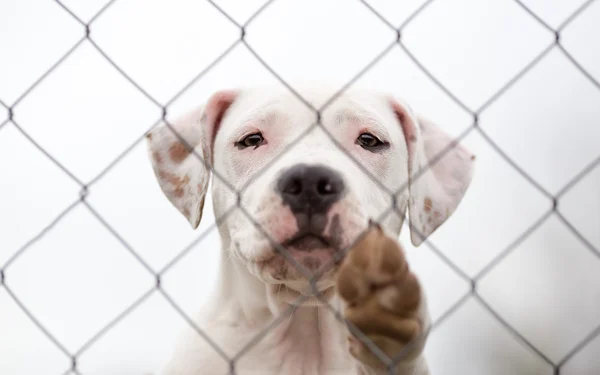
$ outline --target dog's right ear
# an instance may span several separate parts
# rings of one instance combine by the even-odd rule
[[[169,200],[189,221],[194,230],[199,225],[210,178],[210,172],[213,162],[213,150],[215,137],[226,112],[239,94],[235,91],[221,91],[214,94],[205,105],[197,108],[173,122],[163,123],[146,134],[146,138],[149,154],[154,172],[161,189]]]
[[[422,116],[417,115],[404,103],[396,99],[391,99],[391,106],[402,128],[408,151],[408,184],[410,197],[408,207],[410,219],[411,239],[414,246],[418,246],[449,218],[458,207],[471,183],[474,169],[474,155],[462,145],[453,139],[439,127],[431,121]]]

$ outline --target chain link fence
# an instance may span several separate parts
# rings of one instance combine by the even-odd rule
[[[427,0],[397,28],[367,1],[361,1],[365,12],[370,12],[397,34],[397,38],[374,58],[321,107],[317,109],[307,101],[270,66],[261,57],[246,40],[248,26],[260,18],[262,13],[276,1],[272,0],[266,2],[243,24],[239,23],[214,1],[207,1],[239,31],[239,38],[202,70],[170,100],[162,102],[154,98],[120,68],[93,38],[94,22],[104,14],[111,11],[111,6],[119,0],[111,0],[87,22],[79,18],[69,7],[57,0],[57,4],[78,22],[86,34],[12,103],[0,102],[8,111],[8,118],[0,124],[0,132],[7,127],[15,128],[80,187],[79,196],[39,233],[16,251],[0,267],[0,289],[4,289],[20,309],[39,329],[72,363],[63,374],[83,374],[78,365],[78,358],[152,295],[159,293],[186,322],[230,364],[230,373],[235,374],[237,361],[272,328],[286,320],[292,312],[292,308],[268,325],[236,355],[229,357],[217,343],[199,327],[161,286],[161,278],[235,209],[240,209],[264,236],[268,235],[238,201],[238,205],[216,220],[214,224],[161,269],[157,271],[139,254],[87,200],[88,194],[101,179],[127,156],[145,138],[143,134],[93,178],[87,181],[82,180],[48,152],[20,125],[14,115],[19,112],[19,103],[31,93],[86,41],[107,61],[141,94],[154,103],[162,112],[162,116],[149,126],[149,130],[163,122],[175,133],[167,118],[170,105],[219,63],[235,48],[245,48],[282,84],[320,118],[320,113],[332,103],[360,78],[393,49],[400,49],[422,70],[425,75],[459,107],[471,114],[472,123],[450,146],[431,161],[428,168],[442,158],[444,154],[471,133],[476,132],[509,164],[542,195],[552,202],[552,208],[543,214],[534,224],[527,228],[505,249],[495,257],[474,277],[470,276],[434,246],[426,242],[427,247],[471,286],[470,291],[435,321],[427,335],[441,325],[468,300],[476,301],[511,334],[535,353],[559,374],[566,363],[600,334],[600,317],[597,326],[559,361],[552,360],[518,331],[478,293],[478,282],[501,262],[551,216],[559,219],[585,246],[600,261],[600,253],[558,209],[561,198],[600,163],[600,155],[582,170],[555,194],[550,192],[512,160],[494,140],[479,125],[479,117],[517,82],[526,75],[552,51],[559,51],[600,91],[600,83],[589,74],[561,43],[561,34],[576,18],[587,10],[595,0],[588,0],[574,12],[557,28],[553,28],[521,1],[514,0],[526,14],[555,35],[554,41],[476,109],[470,108],[447,88],[420,62],[403,41],[403,30],[434,2],[443,0]],[[11,268],[28,249],[52,230],[54,226],[66,217],[76,207],[85,207],[139,262],[155,280],[155,286],[142,295],[98,332],[87,340],[78,350],[71,351],[38,320],[34,311],[30,310],[11,286]],[[395,358],[389,358],[355,327],[349,329],[387,365],[391,375],[396,363],[404,357],[402,352]],[[273,246],[302,272],[309,279],[317,297],[322,298],[314,286],[320,274],[310,274],[290,256],[281,244],[269,239]],[[300,138],[316,128],[327,131],[318,120],[304,132]],[[344,325],[342,315],[323,299],[324,303],[339,320]],[[396,207],[391,207],[375,221],[382,220],[394,211]],[[388,191],[392,198],[405,190],[408,182],[397,191]],[[221,179],[219,171],[212,170],[214,178]],[[348,249],[340,249],[339,255],[343,256]],[[299,305],[309,297],[300,297]],[[244,192],[237,190],[238,197]],[[175,134],[184,143],[185,139]],[[284,151],[274,159],[284,155]]]

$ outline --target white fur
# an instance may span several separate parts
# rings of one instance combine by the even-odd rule
[[[449,143],[450,139],[435,125],[412,114],[408,106],[382,94],[358,90],[345,93],[324,110],[320,119],[324,127],[346,152],[342,152],[321,128],[317,128],[298,141],[293,141],[317,120],[317,115],[285,89],[256,88],[217,93],[204,105],[171,125],[196,151],[178,163],[170,159],[168,150],[176,139],[170,129],[164,127],[154,130],[149,136],[149,149],[158,180],[167,197],[186,216],[194,228],[198,225],[210,172],[196,156],[204,158],[221,177],[213,179],[214,216],[219,217],[237,203],[237,196],[231,188],[242,189],[240,204],[275,242],[281,242],[293,235],[297,228],[294,217],[273,189],[280,172],[298,163],[320,163],[336,169],[343,177],[349,193],[328,212],[329,219],[337,213],[342,228],[341,245],[348,246],[366,227],[369,218],[377,218],[390,207],[394,200],[356,165],[361,164],[388,189],[395,191],[403,185]],[[291,306],[297,297],[309,292],[307,280],[292,266],[288,266],[286,279],[278,280],[272,268],[262,265],[277,254],[269,241],[244,214],[241,209],[237,208],[219,227],[222,243],[219,279],[211,300],[197,318],[197,325],[232,358],[283,313],[294,311],[247,349],[234,366],[237,375],[311,374],[336,375],[380,374],[355,361],[347,350],[347,331],[328,308],[312,300],[301,306]],[[450,151],[439,163],[397,194],[396,210],[379,222],[389,233],[399,234],[407,207],[414,230],[412,241],[418,245],[452,214],[471,181],[471,155],[459,145]],[[171,360],[161,371],[160,375],[182,375],[227,374],[230,366],[214,349],[194,332],[182,339]],[[355,140],[364,129],[390,143],[390,148],[383,153],[372,153],[356,145]],[[268,143],[257,148],[238,149],[233,144],[245,135],[260,129]],[[429,374],[422,354],[402,365],[397,374],[406,375]],[[340,308],[338,298],[332,291],[335,277],[333,270],[319,281],[318,288],[331,294],[329,302],[334,309]],[[326,88],[314,86],[302,91],[303,97],[318,105],[329,98]],[[187,181],[176,195],[172,178]],[[422,319],[427,320],[427,311],[423,302]],[[274,157],[285,150],[285,155],[271,162]],[[414,141],[405,138],[405,134],[415,135]],[[171,179],[165,179],[165,171],[170,173]]]

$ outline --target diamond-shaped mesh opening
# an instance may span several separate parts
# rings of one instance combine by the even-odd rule
[[[9,37],[9,47],[0,62],[0,110],[0,142],[20,133],[20,142],[29,142],[28,148],[37,148],[36,153],[48,159],[70,184],[74,183],[79,190],[59,213],[54,211],[43,227],[36,227],[33,235],[18,248],[8,250],[2,249],[0,260],[0,303],[0,308],[11,316],[21,316],[14,324],[22,326],[20,340],[27,340],[36,335],[48,339],[38,346],[27,345],[27,350],[57,352],[53,361],[34,363],[27,359],[20,361],[19,347],[0,340],[0,346],[12,346],[11,362],[0,362],[0,370],[9,373],[32,373],[47,372],[67,374],[98,373],[115,371],[98,360],[98,353],[122,359],[127,356],[111,347],[111,332],[127,326],[151,301],[160,300],[161,308],[170,311],[187,327],[189,335],[196,337],[199,348],[211,350],[223,367],[223,373],[235,374],[238,366],[245,367],[245,356],[254,349],[259,349],[264,338],[286,328],[286,321],[306,300],[317,298],[325,302],[323,312],[336,324],[345,325],[353,338],[370,350],[386,369],[379,372],[393,374],[395,366],[416,346],[418,341],[430,337],[431,349],[447,353],[432,362],[432,367],[455,373],[515,373],[525,366],[531,372],[546,373],[594,373],[596,364],[584,364],[598,345],[600,335],[599,322],[594,320],[588,309],[600,310],[598,305],[574,306],[565,313],[570,317],[577,314],[578,308],[587,311],[585,323],[572,332],[560,345],[546,345],[530,330],[535,329],[513,323],[515,312],[535,305],[536,314],[544,311],[537,307],[533,288],[540,285],[529,285],[521,291],[522,305],[514,306],[503,300],[503,295],[531,280],[533,284],[545,281],[545,277],[531,278],[520,283],[515,278],[503,289],[479,291],[479,284],[496,278],[511,277],[504,275],[513,261],[522,268],[527,266],[514,259],[525,256],[530,237],[539,242],[533,234],[546,227],[548,222],[557,227],[555,233],[568,233],[569,241],[578,245],[565,245],[569,251],[578,251],[579,258],[565,259],[562,263],[579,262],[589,269],[600,267],[600,253],[595,228],[579,216],[575,206],[597,206],[597,174],[600,156],[595,154],[593,147],[585,146],[585,154],[579,158],[577,163],[569,163],[570,154],[556,160],[561,163],[561,176],[550,181],[543,181],[534,170],[536,165],[513,157],[514,151],[508,148],[519,147],[523,142],[511,143],[505,139],[507,133],[514,135],[518,131],[510,127],[509,98],[527,106],[528,100],[536,101],[519,86],[526,85],[529,77],[552,81],[552,78],[535,76],[545,71],[539,66],[551,66],[546,72],[562,67],[569,70],[584,87],[590,98],[600,93],[596,65],[593,61],[597,56],[584,40],[598,28],[591,20],[600,7],[594,0],[568,2],[563,0],[556,9],[549,9],[548,5],[529,1],[518,1],[496,4],[493,13],[480,2],[431,0],[425,1],[412,1],[397,7],[377,1],[364,1],[345,6],[348,14],[346,29],[333,30],[329,36],[339,44],[327,48],[327,38],[320,39],[313,33],[312,43],[318,48],[311,50],[310,42],[302,48],[296,48],[299,42],[279,30],[275,32],[261,23],[268,19],[289,28],[292,36],[304,41],[303,30],[296,30],[303,23],[295,17],[296,9],[282,1],[248,2],[243,9],[234,9],[228,1],[210,1],[193,4],[191,12],[185,13],[186,2],[154,2],[151,6],[131,0],[95,1],[85,5],[65,0],[45,3],[48,12],[58,13],[64,19],[59,28],[48,27],[49,32],[42,35],[29,32],[28,28],[39,22],[39,17],[44,11],[31,12],[27,5],[20,5],[1,12],[0,22],[9,32],[3,34],[2,40],[13,33],[24,33],[31,46],[14,42],[16,38]],[[186,238],[173,244],[157,241],[157,248],[171,246],[176,250],[150,260],[147,248],[151,248],[154,241],[143,237],[143,229],[128,233],[130,226],[143,225],[143,218],[151,215],[153,210],[143,207],[144,194],[136,195],[137,189],[134,183],[128,189],[119,189],[111,179],[122,180],[127,174],[127,162],[143,155],[141,143],[147,131],[163,121],[183,144],[185,140],[170,124],[170,110],[177,105],[177,101],[194,91],[207,75],[221,64],[226,64],[228,57],[241,52],[254,58],[257,66],[282,85],[315,115],[306,125],[307,131],[297,134],[300,141],[314,130],[325,132],[340,153],[346,151],[336,143],[336,139],[321,122],[324,111],[333,105],[347,89],[356,84],[363,83],[384,88],[388,82],[377,70],[394,59],[401,59],[397,66],[403,64],[413,69],[427,87],[425,91],[417,93],[420,107],[428,106],[429,96],[426,90],[435,90],[436,101],[446,108],[444,113],[453,118],[450,132],[456,139],[413,178],[418,178],[456,145],[469,142],[471,134],[498,159],[503,161],[509,173],[494,178],[519,179],[520,183],[529,185],[528,192],[537,194],[536,201],[549,203],[546,209],[537,203],[534,216],[517,222],[521,228],[504,241],[498,241],[493,251],[474,262],[456,261],[454,245],[448,243],[450,237],[442,230],[426,243],[427,256],[436,257],[441,271],[449,273],[448,282],[443,285],[425,282],[426,286],[434,291],[448,287],[456,288],[457,293],[445,293],[453,297],[434,308],[432,327],[407,345],[391,359],[366,335],[343,318],[343,313],[338,306],[331,305],[320,295],[299,298],[292,307],[254,331],[248,340],[241,340],[232,348],[210,336],[205,328],[197,324],[191,313],[169,291],[166,281],[171,273],[178,274],[177,267],[185,262],[200,261],[202,257],[189,255],[201,250],[218,251],[217,226],[234,212],[247,220],[259,232],[314,285],[320,274],[308,272],[295,262],[285,247],[275,241],[243,204],[244,190],[264,171],[258,171],[241,187],[235,188],[196,151],[193,156],[199,158],[213,173],[213,177],[232,194],[238,194],[238,204],[225,209],[223,215],[204,225],[197,238]],[[85,247],[85,233],[76,233],[79,244],[67,249],[60,248],[66,236],[60,225],[72,220],[74,212],[85,212],[85,217],[76,224],[85,226],[88,221],[96,230],[96,240],[91,235],[87,240],[96,242],[86,250],[101,248],[104,236],[117,244],[107,252],[88,259],[82,254],[74,254],[63,261],[67,267],[110,263],[110,254],[115,255],[114,259],[127,263],[150,280],[143,288],[135,288],[135,296],[117,315],[113,311],[92,328],[93,332],[78,332],[79,337],[66,339],[63,328],[68,328],[70,322],[61,321],[56,315],[62,309],[69,308],[68,302],[76,300],[76,295],[63,300],[62,305],[43,310],[49,301],[31,301],[30,291],[41,286],[51,293],[61,293],[66,287],[64,275],[52,281],[52,270],[44,270],[43,257],[37,255],[47,241],[56,242],[55,251],[73,251],[74,247]],[[94,166],[91,172],[81,166],[86,161],[81,155],[88,151],[96,153],[107,151],[96,144],[84,124],[80,124],[84,131],[78,133],[81,143],[76,145],[74,155],[66,152],[79,139],[72,139],[67,128],[59,139],[68,140],[64,145],[48,143],[53,131],[52,122],[60,123],[62,117],[67,115],[79,122],[85,122],[85,116],[65,110],[76,99],[85,100],[85,95],[62,96],[54,94],[56,86],[71,84],[76,91],[94,90],[93,76],[68,77],[70,63],[102,60],[126,92],[148,108],[137,107],[138,112],[144,109],[144,116],[124,119],[135,124],[128,127],[127,137],[116,142],[118,150],[109,152],[100,166]],[[312,54],[313,69],[318,70],[318,61],[329,51],[340,53],[339,59],[348,81],[322,103],[310,103],[286,80],[293,77],[288,68],[298,56]],[[490,45],[468,47],[481,48],[479,58],[460,67],[451,40],[478,31],[491,37]],[[571,111],[586,112],[586,131],[578,133],[580,141],[595,145],[593,138],[599,134],[592,129],[596,116],[595,107],[572,102]],[[374,221],[388,220],[391,215],[405,215],[397,210],[397,199],[408,187],[408,181],[392,188],[381,186],[390,196],[390,207]],[[91,101],[105,100],[106,110],[99,116],[104,122],[119,119],[119,113],[110,113],[116,107],[125,112],[128,107],[119,102],[124,97],[102,98],[102,94],[95,93]],[[477,8],[473,17],[466,22],[445,17],[446,7],[471,6]],[[175,39],[162,39],[160,19],[164,16],[179,19],[181,23]],[[320,14],[319,20],[325,22],[340,6],[335,3],[323,3],[294,5],[309,8]],[[456,346],[450,338],[464,334],[452,321],[463,320],[465,325],[475,325],[470,330],[469,347]],[[489,64],[494,79],[481,84],[482,76],[471,75],[469,69],[478,64]],[[500,355],[488,344],[487,335],[497,336],[509,343],[506,350]],[[206,46],[186,45],[184,34],[208,34]],[[130,194],[132,203],[128,209],[111,205],[109,196]],[[97,283],[94,287],[104,291],[118,279],[130,288],[136,285],[127,281],[123,269],[104,285]],[[102,38],[115,33],[131,41],[129,47],[113,46]],[[377,40],[361,39],[360,27],[378,24]],[[593,280],[581,277],[570,280],[580,289],[590,288],[586,293],[594,294]],[[40,118],[31,115],[40,105],[49,113],[50,124],[39,124]],[[218,19],[220,28],[216,30],[203,28],[201,17]],[[127,335],[142,334],[155,317],[144,317],[145,324],[128,331]],[[268,54],[272,46],[290,49],[290,54],[278,56],[279,60]],[[535,33],[537,42],[533,46],[520,40],[523,33]],[[477,361],[472,358],[485,358],[485,351],[493,351],[496,359],[493,363]],[[127,12],[133,12],[143,27],[130,27]],[[566,257],[564,252],[547,261],[553,268],[561,265],[560,257]],[[186,61],[173,79],[168,78],[178,60]],[[535,134],[531,131],[526,143],[535,154]],[[507,36],[499,24],[515,22],[515,26]],[[527,353],[522,363],[511,362],[510,357],[518,353]],[[15,25],[16,15],[28,13],[27,23]],[[577,132],[577,113],[572,113],[564,119],[573,118],[573,132]],[[211,33],[228,36],[226,44],[211,37]],[[257,373],[272,371],[271,363],[267,361],[264,369],[252,368]],[[500,57],[518,51],[519,57],[503,61]],[[488,116],[503,122],[495,127],[487,124]],[[409,246],[409,261],[418,263],[418,257]],[[43,59],[37,59],[40,50],[51,49],[51,53]],[[12,190],[3,183],[0,187],[0,192],[9,196]],[[573,79],[562,75],[562,88],[567,87]],[[138,221],[132,213],[129,224],[126,211],[132,212],[140,209]],[[581,150],[576,147],[557,148],[574,154]],[[411,230],[419,231],[406,220],[404,234]],[[30,205],[24,208],[30,216],[36,215],[35,208]],[[361,172],[373,179],[378,179],[364,166]],[[471,236],[470,228],[457,228],[466,237]],[[99,277],[111,278],[110,272],[102,269]],[[86,284],[73,280],[76,292]],[[530,272],[548,271],[532,264]],[[415,74],[400,79],[399,84],[412,80]],[[430,49],[437,43],[442,52],[438,54]],[[90,131],[103,131],[101,124],[96,124]],[[1,214],[10,219],[11,211],[2,209]],[[143,40],[149,33],[156,36],[156,40]],[[531,119],[541,122],[548,119],[540,115]],[[345,255],[353,244],[338,250]],[[76,148],[85,144],[84,139],[88,142],[89,150]],[[17,186],[24,181],[17,179],[8,183]],[[537,123],[534,130],[544,132],[543,127]],[[43,255],[48,263],[52,249]],[[78,270],[82,280],[86,276],[83,268]],[[161,227],[152,229],[160,238]],[[267,37],[253,39],[253,31],[258,38],[262,32]],[[585,304],[587,300],[580,298],[575,303]],[[72,266],[68,262],[76,258],[80,259]],[[508,118],[492,115],[498,111]],[[544,157],[537,154],[535,159],[544,161]],[[111,137],[118,137],[120,132],[116,130]],[[553,90],[553,82],[549,82],[548,90]],[[351,160],[360,169],[360,161]],[[527,126],[515,121],[513,126]],[[498,194],[512,194],[502,189]],[[359,54],[360,58],[352,58],[352,53]],[[285,156],[286,149],[276,158]],[[37,266],[45,272],[35,272]],[[360,242],[363,232],[355,239]],[[36,100],[44,103],[33,106]],[[444,38],[436,39],[436,32]],[[463,217],[463,221],[468,223],[469,217]],[[420,272],[426,280],[427,272]],[[156,116],[147,114],[156,110]],[[42,263],[36,264],[36,255]],[[460,364],[469,362],[469,368]],[[89,60],[81,59],[82,53]],[[62,105],[62,112],[55,110]],[[109,139],[104,132],[103,140]],[[566,324],[562,321],[549,323]],[[561,338],[551,337],[555,342]],[[570,129],[560,128],[565,133]],[[445,230],[454,230],[449,225]],[[128,133],[134,129],[134,136]],[[96,192],[99,198],[92,198]],[[154,198],[148,193],[148,200]],[[193,272],[193,265],[187,272]],[[468,264],[474,264],[470,270]]]

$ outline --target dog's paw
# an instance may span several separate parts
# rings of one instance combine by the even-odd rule
[[[374,225],[350,251],[342,263],[337,280],[337,290],[345,305],[343,313],[344,318],[358,329],[374,344],[391,359],[397,357],[406,346],[419,337],[423,330],[423,324],[419,315],[419,310],[422,300],[420,285],[416,277],[410,270],[403,251],[398,242],[385,234],[379,226]],[[385,368],[385,364],[379,359],[367,345],[356,336],[350,333],[349,340],[349,352],[363,364],[376,368]]]

